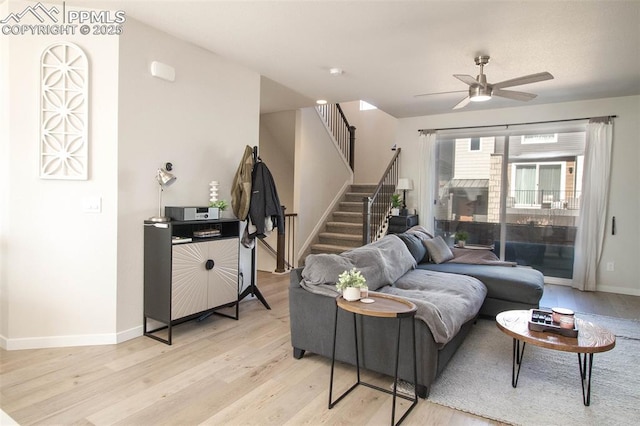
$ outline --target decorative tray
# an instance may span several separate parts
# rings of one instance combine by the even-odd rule
[[[557,323],[552,321],[552,311],[533,309],[531,311],[531,316],[528,322],[528,328],[533,331],[550,332],[562,335],[568,337],[578,337],[578,330],[576,325],[574,325],[573,329],[563,328]]]

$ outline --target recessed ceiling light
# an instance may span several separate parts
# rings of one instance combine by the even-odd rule
[[[344,71],[340,68],[333,67],[335,68],[330,68],[329,72],[330,72],[331,75],[335,75],[334,76],[343,74]]]
[[[321,99],[320,99],[315,102],[319,105],[324,105],[328,103],[327,100]]]

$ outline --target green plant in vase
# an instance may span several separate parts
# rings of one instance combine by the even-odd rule
[[[210,202],[209,206],[212,207],[217,208],[221,211],[225,211],[226,209],[229,205],[225,200],[218,200],[214,202]]]
[[[399,215],[399,210],[402,206],[402,199],[400,194],[395,193],[391,195],[391,207],[392,209],[391,214],[395,216]]]
[[[361,289],[367,288],[365,277],[355,268],[353,268],[349,271],[345,271],[339,275],[336,285],[337,290],[342,292],[343,298],[349,301],[360,300]]]
[[[460,230],[455,233],[454,238],[456,241],[459,247],[464,247],[469,237],[469,233],[463,230]]]

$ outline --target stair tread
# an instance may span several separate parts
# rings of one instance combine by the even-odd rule
[[[351,250],[355,247],[347,246],[341,246],[328,244],[324,244],[318,243],[319,244],[315,244],[311,245],[312,250],[327,251],[341,253],[345,251]]]
[[[327,226],[344,227],[357,228],[361,228],[362,224],[360,223],[348,222],[332,221],[328,221],[330,222],[326,222]]]
[[[326,232],[325,232],[318,233],[320,237],[337,239],[341,239],[353,241],[361,241],[363,236],[359,235],[341,233],[327,232]]]

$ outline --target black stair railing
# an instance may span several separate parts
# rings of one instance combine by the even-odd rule
[[[350,125],[340,105],[336,103],[316,106],[318,111],[324,120],[335,139],[342,154],[348,163],[352,171],[354,170],[355,150],[355,134],[356,128]]]
[[[363,246],[382,237],[382,232],[389,216],[391,205],[391,197],[395,190],[397,185],[399,174],[399,156],[402,149],[398,148],[395,153],[371,197],[363,197]]]

